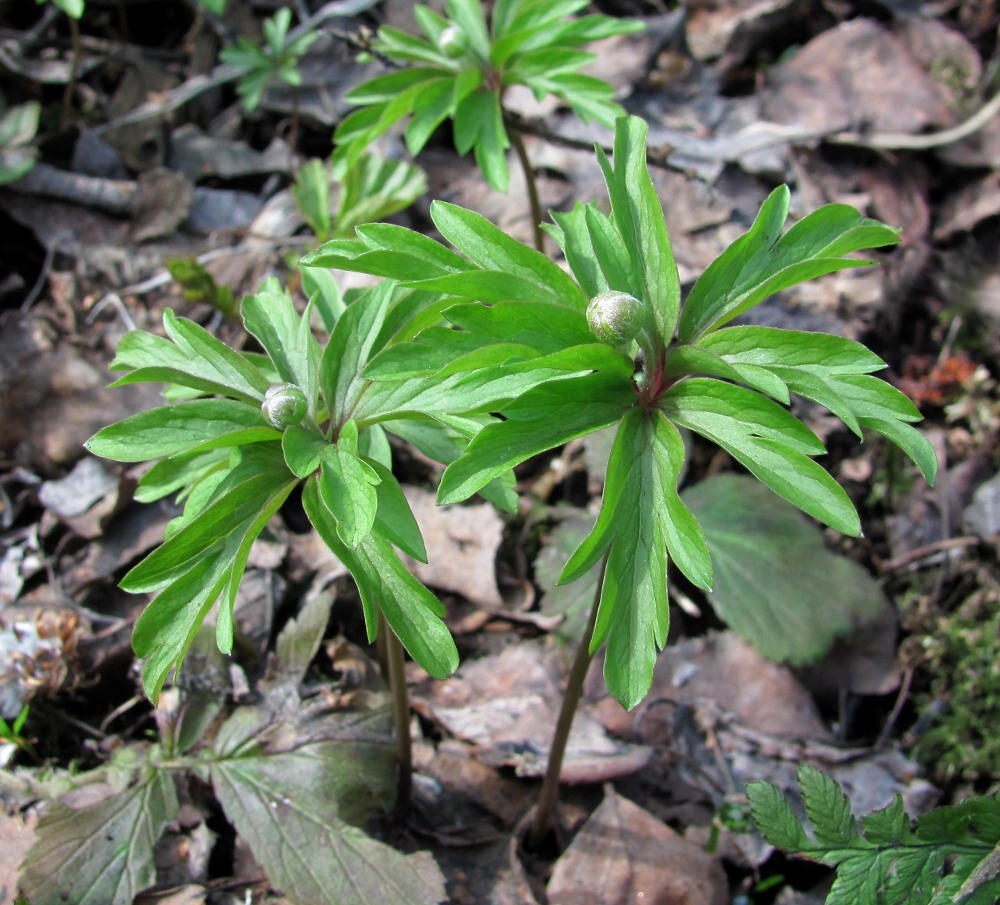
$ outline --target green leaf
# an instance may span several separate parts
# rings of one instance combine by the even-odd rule
[[[372,469],[380,480],[376,486],[377,502],[374,529],[394,545],[421,562],[427,562],[427,553],[420,529],[401,487],[397,479],[387,467],[371,459],[365,459],[366,464]]]
[[[288,483],[289,474],[278,471],[262,471],[248,474],[237,468],[227,476],[228,487],[223,485],[214,501],[189,524],[158,547],[128,572],[121,582],[121,587],[132,593],[158,590],[185,572],[209,550],[224,543],[227,537],[241,529],[253,519],[279,489]]]
[[[451,244],[484,270],[509,274],[537,287],[548,295],[551,301],[584,311],[588,300],[578,285],[557,265],[544,255],[510,237],[479,214],[442,201],[434,201],[431,206],[431,215],[436,227]]]
[[[485,427],[470,444],[467,451],[444,471],[438,491],[438,501],[443,504],[464,500],[509,469],[531,457],[587,433],[607,426],[622,417],[636,399],[631,379],[620,375],[597,372],[591,374],[548,383],[529,390],[502,411],[507,420]]]
[[[338,537],[353,551],[371,531],[375,520],[377,501],[376,485],[380,480],[377,474],[371,467],[339,445],[328,446],[322,455],[321,466],[320,489],[324,503],[336,520]]]
[[[677,384],[661,397],[659,403],[670,419],[704,436],[724,449],[760,480],[782,497],[831,527],[848,535],[860,535],[860,521],[852,502],[844,491],[824,469],[807,456],[825,452],[822,445],[808,428],[777,404],[751,390],[705,378],[691,378]]]
[[[692,289],[685,304],[679,334],[682,343],[692,343],[782,289],[842,269],[864,265],[871,262],[843,256],[853,252],[897,243],[899,232],[876,221],[864,219],[851,207],[838,204],[827,205],[807,216],[781,236],[781,230],[787,217],[790,195],[787,186],[780,186],[768,197],[749,231],[726,249],[705,271]]]
[[[351,236],[357,226],[387,217],[409,206],[427,190],[426,177],[420,168],[406,161],[381,158],[366,154],[343,175],[340,201],[336,218],[335,228],[337,236]]]
[[[847,847],[859,838],[857,823],[852,813],[849,800],[832,778],[815,768],[803,763],[798,772],[798,781],[802,791],[804,808],[811,822],[818,845],[830,848]]]
[[[256,443],[279,438],[281,433],[267,425],[259,408],[235,401],[220,399],[200,399],[139,413],[102,429],[85,443],[86,448],[96,455],[124,462],[137,462],[185,453]]]
[[[140,330],[134,330],[122,337],[110,370],[133,369],[114,383],[112,387],[135,383],[160,381],[178,384],[208,393],[217,393],[259,406],[269,385],[266,377],[248,360],[193,322],[176,316],[168,309],[163,316],[164,325],[174,342]]]
[[[372,788],[385,792],[393,754],[382,729],[374,738],[370,729],[347,721],[340,737],[297,745],[290,750],[268,752],[245,742],[229,757],[222,757],[210,766],[213,788],[229,820],[263,867],[272,886],[280,888],[291,902],[319,905],[368,905],[375,901],[400,905],[435,905],[446,897],[440,874],[430,881],[409,856],[372,838],[344,820],[363,815],[358,806],[373,800]],[[236,733],[229,743],[234,744],[242,733]]]
[[[506,192],[509,184],[509,173],[506,160],[506,151],[510,143],[503,121],[503,115],[499,97],[495,91],[477,90],[463,98],[456,107],[453,118],[453,126],[456,150],[463,154],[472,149],[478,166],[488,185],[500,192]]]
[[[306,482],[303,494],[303,504],[307,515],[325,542],[350,571],[356,582],[362,601],[369,640],[374,640],[378,626],[377,614],[381,611],[390,627],[413,658],[435,678],[445,678],[458,667],[458,654],[451,636],[443,620],[444,608],[434,595],[410,574],[392,548],[389,540],[372,533],[365,537],[354,551],[350,549],[339,538],[336,520],[323,502],[316,479]]]
[[[281,379],[298,387],[306,396],[309,417],[316,418],[316,400],[318,392],[318,373],[321,354],[318,344],[311,334],[308,312],[301,316],[297,313],[289,294],[274,278],[268,278],[256,295],[244,297],[241,308],[246,329],[255,336],[270,357]]]
[[[785,797],[777,787],[771,783],[757,780],[746,784],[746,793],[754,823],[769,844],[789,852],[800,852],[810,843],[801,823],[792,810]]]
[[[612,286],[632,294],[651,308],[656,330],[663,348],[671,342],[676,325],[680,303],[680,283],[660,202],[646,166],[646,138],[649,127],[640,117],[629,116],[619,119],[616,124],[613,165],[598,148],[598,156],[606,181],[611,202],[613,223],[621,237],[630,262],[630,285],[626,287]]]
[[[482,60],[488,60],[490,51],[490,39],[484,15],[482,4],[477,0],[446,0],[445,5],[448,18],[456,23],[469,40],[471,50]]]
[[[146,769],[132,786],[89,806],[74,809],[56,801],[46,807],[35,829],[38,839],[25,860],[18,886],[34,905],[62,905],[68,901],[78,905],[130,905],[138,894],[156,882],[154,846],[167,827],[177,816],[178,806],[173,777],[169,772]]]
[[[339,319],[323,354],[320,375],[323,394],[333,424],[338,426],[350,419],[366,383],[362,375],[384,321],[393,290],[392,284],[382,283],[363,294],[350,305]]]
[[[330,196],[330,182],[331,176],[328,165],[324,161],[317,159],[310,159],[299,168],[295,176],[295,182],[290,188],[290,192],[306,222],[319,241],[323,242],[331,237],[332,226]]]
[[[290,471],[300,478],[306,478],[318,470],[323,456],[330,444],[326,438],[315,430],[292,425],[284,430],[282,438],[282,448],[285,461]]]
[[[136,501],[147,503],[155,501],[178,491],[182,491],[181,498],[189,492],[191,488],[209,474],[228,467],[230,451],[224,448],[220,448],[201,453],[183,454],[161,460],[141,476],[135,496]]]
[[[753,478],[730,473],[718,475],[685,490],[682,497],[703,527],[714,567],[715,583],[709,599],[720,618],[769,659],[801,664],[813,662],[827,652],[836,638],[879,616],[886,600],[876,581],[856,563],[827,549],[822,532]]]

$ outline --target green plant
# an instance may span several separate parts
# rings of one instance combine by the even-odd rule
[[[295,90],[303,83],[298,61],[319,36],[310,30],[290,36],[291,10],[282,6],[263,25],[265,42],[262,47],[245,37],[238,38],[236,45],[224,48],[220,54],[220,60],[237,68],[242,74],[237,90],[247,111],[252,112],[260,106],[264,90],[274,79],[283,82],[293,89],[293,120],[289,145],[295,148],[298,116],[298,95]]]
[[[520,136],[505,123],[503,95],[513,85],[527,85],[539,99],[551,94],[568,105],[585,123],[594,120],[610,127],[623,111],[613,99],[613,89],[606,82],[579,72],[594,56],[581,48],[593,40],[642,30],[641,23],[596,15],[573,18],[587,4],[585,0],[499,0],[494,4],[488,23],[480,0],[446,0],[446,18],[419,4],[413,12],[424,36],[415,36],[391,27],[382,27],[372,48],[377,55],[403,68],[376,77],[348,93],[346,100],[361,107],[342,121],[335,133],[335,162],[349,167],[378,137],[409,116],[404,136],[410,153],[417,154],[444,120],[452,119],[455,147],[462,154],[472,151],[485,180],[496,189],[506,192],[509,180],[506,153],[513,142],[527,180],[535,226],[542,220],[533,173]]]
[[[37,155],[37,151],[33,144],[38,128],[40,111],[40,105],[36,102],[30,102],[12,107],[8,109],[0,95],[0,185],[16,181],[26,174],[34,165]]]
[[[346,170],[341,180],[335,180],[330,163],[317,159],[308,160],[298,171],[291,191],[301,213],[318,240],[324,242],[332,238],[350,236],[358,225],[383,219],[409,206],[426,191],[426,177],[421,169],[407,162],[362,155],[356,164]],[[340,185],[335,207],[331,200],[331,189]]]
[[[475,213],[435,201],[430,212],[439,231],[462,255],[409,230],[362,227],[354,240],[335,240],[304,259],[306,264],[369,272],[454,300],[443,312],[448,326],[430,325],[411,341],[388,348],[373,359],[365,373],[376,379],[431,377],[481,387],[472,412],[500,413],[470,443],[465,453],[443,472],[439,502],[458,503],[529,458],[588,433],[618,425],[596,527],[568,561],[560,580],[573,581],[601,563],[590,629],[575,663],[552,756],[538,831],[549,820],[561,755],[584,673],[594,650],[606,643],[605,676],[610,692],[630,709],[649,689],[655,657],[667,638],[666,570],[669,558],[696,587],[710,588],[713,568],[702,530],[676,491],[686,452],[678,428],[686,428],[720,446],[770,489],[818,520],[846,534],[860,534],[858,515],[846,493],[813,458],[825,450],[812,432],[784,408],[792,392],[824,405],[860,436],[865,426],[897,443],[933,481],[937,463],[929,443],[908,424],[920,415],[903,394],[870,374],[885,364],[864,346],[843,338],[762,327],[725,326],[769,295],[805,280],[865,262],[848,254],[896,242],[898,232],[843,205],[827,205],[783,232],[790,194],[784,186],[771,193],[749,232],[727,249],[701,276],[682,305],[680,286],[660,204],[645,165],[645,122],[632,116],[618,121],[613,163],[598,151],[611,199],[610,217],[591,204],[554,216],[552,234],[566,255],[572,278],[538,252],[520,245]]]
[[[143,684],[153,700],[220,596],[216,633],[220,650],[232,650],[234,599],[251,543],[297,486],[308,518],[358,582],[369,639],[378,635],[380,619],[432,676],[445,676],[458,665],[439,601],[408,573],[393,547],[422,559],[423,541],[391,469],[389,432],[446,465],[439,488],[439,502],[454,504],[478,492],[510,511],[516,509],[512,469],[527,459],[598,429],[616,427],[599,520],[563,569],[561,580],[571,582],[601,564],[589,627],[578,650],[554,741],[534,834],[539,839],[552,820],[562,755],[587,666],[595,650],[606,643],[605,675],[609,689],[627,707],[634,707],[649,689],[656,653],[667,641],[667,561],[700,588],[711,587],[712,565],[705,537],[677,490],[686,452],[678,429],[687,428],[721,447],[754,476],[801,510],[844,533],[860,533],[859,518],[848,496],[813,458],[825,450],[814,434],[785,408],[793,392],[825,406],[860,436],[865,426],[895,442],[933,479],[937,462],[927,441],[909,424],[920,416],[904,395],[870,374],[885,364],[862,345],[839,337],[770,328],[726,325],[769,295],[807,279],[866,262],[849,254],[894,243],[898,232],[843,205],[827,205],[786,230],[789,190],[775,189],[752,226],[705,271],[684,302],[660,204],[645,165],[646,124],[633,116],[617,122],[613,162],[598,150],[611,201],[610,216],[591,203],[555,216],[551,232],[565,253],[572,275],[470,211],[436,201],[430,210],[437,229],[458,251],[398,225],[358,226],[356,239],[334,239],[303,260],[308,267],[353,270],[387,277],[375,288],[343,300],[314,280],[312,300],[301,316],[275,280],[243,302],[243,321],[267,354],[236,353],[194,324],[166,313],[167,340],[137,331],[124,337],[112,367],[129,371],[117,384],[164,380],[212,398],[199,398],[145,412],[103,429],[87,443],[93,453],[125,461],[159,460],[142,478],[137,497],[149,501],[177,492],[186,505],[161,546],[124,576],[123,588],[158,593],[136,624],[133,645],[144,662]],[[324,350],[311,333],[314,309],[331,335]],[[405,706],[397,704],[399,740],[406,735]],[[397,702],[406,690],[396,668]]]
[[[1000,797],[974,797],[952,807],[937,808],[911,821],[898,794],[888,807],[857,819],[852,812],[850,802],[833,779],[805,764],[798,773],[804,808],[813,830],[811,837],[779,789],[770,783],[757,781],[746,786],[753,819],[767,841],[779,849],[836,867],[837,877],[825,902],[829,905],[992,905],[1000,895]]]
[[[236,311],[236,305],[232,290],[227,286],[220,286],[207,268],[193,257],[167,259],[165,265],[172,278],[181,287],[183,299],[209,305],[227,317],[233,316]]]
[[[973,783],[993,782],[1000,773],[1000,744],[995,731],[1000,715],[1000,616],[997,606],[997,590],[991,576],[982,578],[984,590],[971,596],[953,613],[934,613],[933,628],[920,638],[919,648],[923,659],[921,667],[930,678],[929,689],[917,697],[920,713],[934,716],[932,723],[920,736],[913,753],[935,781],[951,785],[957,781]]]
[[[16,716],[10,724],[0,715],[0,740],[22,751],[37,761],[37,755],[30,741],[21,734],[27,721],[30,710],[29,705],[24,704]]]

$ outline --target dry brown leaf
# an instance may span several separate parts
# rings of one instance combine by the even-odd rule
[[[547,889],[548,902],[552,905],[634,905],[637,901],[654,905],[725,905],[729,900],[729,892],[725,874],[718,860],[685,839],[633,802],[616,794],[612,787],[606,786],[604,801],[592,815],[557,862]]]

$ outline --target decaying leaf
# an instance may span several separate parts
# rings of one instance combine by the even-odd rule
[[[37,841],[25,860],[20,884],[32,905],[64,905],[67,901],[80,905],[130,905],[137,894],[155,881],[154,846],[168,823],[175,817],[178,806],[173,777],[166,771],[149,770],[132,786],[87,807],[75,809],[56,801],[47,807],[36,827]]]

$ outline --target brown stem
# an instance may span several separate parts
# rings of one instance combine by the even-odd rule
[[[509,132],[512,144],[517,154],[525,177],[532,222],[535,248],[541,253],[545,254],[544,243],[544,234],[541,228],[542,215],[534,169],[532,165],[522,138],[518,131],[513,129]]]
[[[528,846],[537,851],[555,825],[561,770],[573,720],[582,694],[585,679],[593,655],[590,650],[590,642],[596,622],[607,563],[607,552],[602,561],[587,626],[585,630],[571,668],[550,750],[546,774],[543,781],[532,827],[528,837]]]
[[[397,794],[395,808],[396,818],[400,823],[405,822],[409,812],[412,784],[412,745],[410,731],[410,711],[405,672],[404,651],[401,641],[388,625],[380,613],[380,636],[384,635],[388,666],[388,677],[392,697],[397,753]]]

